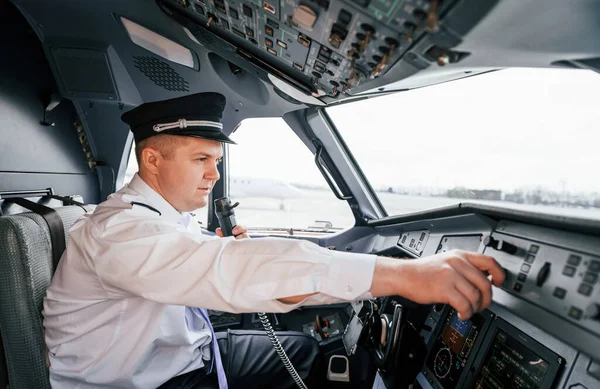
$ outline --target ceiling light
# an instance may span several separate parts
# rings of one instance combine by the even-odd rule
[[[169,39],[123,17],[120,18],[127,31],[133,43],[167,60],[192,68],[194,68],[194,58],[192,52],[185,47]]]

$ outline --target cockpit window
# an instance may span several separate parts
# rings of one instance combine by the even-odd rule
[[[329,188],[325,180],[314,163],[314,156],[281,118],[258,118],[244,120],[230,138],[238,144],[228,146],[228,156],[230,163],[230,195],[233,201],[240,201],[240,206],[236,208],[236,217],[238,221],[253,229],[281,229],[286,232],[289,228],[321,232],[332,232],[338,229],[349,227],[354,224],[354,217],[347,203],[336,198]]]
[[[600,182],[597,177],[600,166],[600,133],[599,128],[600,74],[585,70],[542,69],[509,69],[452,82],[331,107],[327,112],[376,192],[389,215],[394,215],[434,208],[465,202],[491,202],[496,205],[574,216],[600,218]]]

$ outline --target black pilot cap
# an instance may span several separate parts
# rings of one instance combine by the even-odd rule
[[[235,144],[230,138],[223,133],[221,120],[226,101],[225,97],[219,93],[205,92],[185,96],[167,100],[145,103],[125,113],[121,117],[122,121],[128,124],[134,135],[136,144],[155,135],[165,134],[194,137]]]

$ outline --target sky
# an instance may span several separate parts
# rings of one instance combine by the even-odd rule
[[[473,189],[499,189],[504,191],[541,187],[552,190],[573,192],[600,192],[600,74],[591,71],[552,69],[509,69],[457,81],[328,108],[329,114],[371,183],[375,187],[435,187],[448,188],[463,186]],[[239,144],[230,146],[232,173],[237,176],[271,178],[290,182],[326,186],[313,161],[313,156],[280,118],[245,120],[231,138]],[[269,144],[263,141],[268,136]]]

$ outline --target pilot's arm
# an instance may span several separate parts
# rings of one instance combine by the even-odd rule
[[[344,253],[329,250],[307,241],[270,238],[236,240],[232,238],[220,239],[186,232],[173,225],[156,220],[125,220],[121,222],[115,220],[104,228],[88,228],[84,231],[73,231],[92,235],[81,241],[92,242],[96,247],[86,259],[93,265],[99,279],[108,295],[116,297],[139,296],[162,303],[200,307],[231,312],[255,312],[259,311],[278,312],[288,311],[301,304],[321,304],[369,298],[376,259],[373,255]],[[289,296],[311,295],[293,304],[287,304],[278,300]]]
[[[486,275],[491,275],[495,285],[500,286],[504,280],[504,272],[494,259],[480,254],[454,251],[416,260],[405,261],[368,255],[328,250],[308,241],[279,238],[268,238],[236,240],[232,238],[220,239],[191,233],[159,220],[135,220],[124,216],[122,221],[117,218],[103,228],[89,227],[73,233],[90,234],[79,241],[94,242],[81,256],[94,268],[104,289],[109,297],[139,296],[162,303],[200,307],[231,312],[286,312],[300,305],[326,304],[389,295],[400,295],[419,303],[447,303],[454,306],[463,320],[491,304],[491,284]]]

